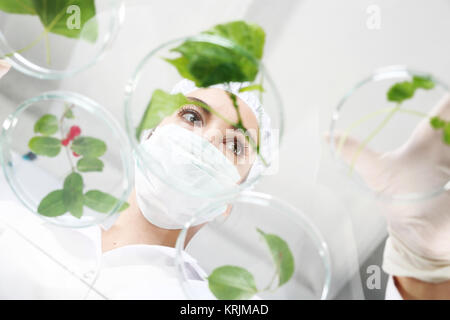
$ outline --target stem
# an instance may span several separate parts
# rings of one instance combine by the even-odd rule
[[[400,108],[400,104],[399,104],[394,108],[393,108],[385,118],[378,126],[359,146],[353,157],[351,166],[350,171],[351,172],[353,171],[355,164],[361,153],[361,152],[372,139],[381,131],[393,116]]]
[[[48,34],[60,19],[64,16],[65,12],[65,10],[61,10],[55,17],[47,27],[44,26],[44,31],[32,42],[23,48],[20,49],[6,54],[1,58],[8,57],[10,57],[17,53],[21,53],[26,51],[32,48],[41,41],[43,37],[45,37],[46,43],[46,49],[47,63],[50,65],[51,60],[50,55],[50,49],[48,37]]]
[[[233,122],[226,118],[209,106],[205,104],[198,101],[191,101],[191,103],[196,105],[199,107],[203,108],[219,118],[225,122],[229,125],[237,129],[240,129],[246,131],[246,128],[243,126]],[[245,134],[246,141],[250,144],[253,149],[257,151],[257,155],[258,155],[265,166],[267,167],[268,165],[267,161],[264,158],[260,153],[259,150],[259,145],[256,145],[256,144],[252,138],[247,134]]]
[[[230,96],[233,103],[233,105],[237,113],[238,117],[238,122],[233,126],[236,128],[243,130],[246,140],[257,153],[263,163],[267,168],[268,164],[264,158],[261,154],[259,149],[260,145],[259,146],[259,141],[258,139],[258,144],[256,144],[249,134],[246,134],[247,131],[242,122],[242,118],[240,112],[239,107],[237,103],[236,95],[232,93],[229,93]],[[258,138],[259,136],[259,129],[258,131]]]
[[[35,40],[23,48],[20,49],[6,54],[5,53],[4,57],[10,57],[17,53],[21,53],[26,51],[32,48],[39,43],[46,34],[48,30],[44,30]]]
[[[73,106],[69,107],[66,107],[66,109],[61,117],[59,122],[60,126],[61,139],[64,139],[64,133],[63,126],[66,113],[70,110]],[[65,148],[67,157],[69,161],[72,171],[73,172],[77,171],[76,170],[71,158],[70,153],[68,146],[62,146]]]
[[[415,110],[407,109],[400,108],[398,111],[400,112],[407,113],[413,115],[414,115],[425,118],[428,117],[428,114],[423,113]]]
[[[337,153],[338,155],[341,151],[343,145],[351,132],[352,131],[369,120],[373,118],[379,114],[391,111],[397,107],[389,107],[391,108],[386,108],[378,110],[367,115],[357,120],[344,130],[344,132],[339,141],[338,147],[337,149]],[[401,108],[397,110],[400,112],[405,113],[425,118],[425,117],[429,116],[427,114],[414,110]]]
[[[275,280],[278,273],[278,269],[276,269],[269,284],[261,291],[267,291],[271,290],[272,285],[273,285],[274,280]]]

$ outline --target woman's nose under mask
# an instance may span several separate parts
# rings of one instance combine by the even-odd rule
[[[174,124],[169,124],[157,128],[149,139],[142,142],[141,146],[153,161],[157,162],[159,168],[158,177],[148,170],[145,164],[137,163],[135,173],[135,186],[138,205],[146,219],[156,226],[167,229],[180,229],[202,208],[213,203],[213,199],[206,195],[221,194],[237,186],[240,176],[236,167],[212,144],[207,140],[191,131]],[[218,207],[196,221],[195,226],[211,220],[226,211],[226,204]],[[170,184],[176,183],[176,187]]]

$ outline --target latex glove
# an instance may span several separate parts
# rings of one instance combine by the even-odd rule
[[[0,78],[2,78],[9,70],[11,66],[5,61],[4,60],[0,60]]]
[[[437,195],[416,201],[384,200],[377,201],[381,211],[387,218],[389,237],[386,243],[384,254],[383,268],[388,274],[409,277],[413,277],[426,282],[442,282],[450,279],[450,191],[446,191]],[[375,191],[387,196],[435,190],[445,185],[450,179],[450,146],[445,144],[442,140],[442,131],[433,130],[427,117],[420,122],[404,145],[393,151],[382,154],[377,153],[367,148],[361,152],[354,168],[369,187]],[[345,141],[340,152],[343,159],[349,164],[353,163],[354,155],[360,144],[357,140],[349,137]],[[438,115],[445,120],[450,120],[450,96],[448,93],[431,112],[431,116]],[[340,142],[341,136],[337,135],[335,139],[336,145]]]

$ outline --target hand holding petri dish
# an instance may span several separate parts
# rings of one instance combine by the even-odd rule
[[[341,163],[349,178],[354,178],[359,184],[379,197],[388,200],[416,200],[434,196],[446,190],[449,181],[450,159],[448,133],[450,128],[446,122],[445,106],[448,102],[448,90],[447,86],[429,74],[411,71],[403,67],[390,67],[375,72],[372,76],[358,84],[354,89],[341,100],[333,115],[330,127],[330,147],[335,159]]]

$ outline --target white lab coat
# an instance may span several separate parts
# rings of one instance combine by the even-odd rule
[[[80,229],[61,228],[47,223],[18,204],[10,202],[0,202],[0,299],[186,299],[177,277],[176,267],[174,263],[175,249],[156,245],[131,245],[115,249],[102,254],[101,249],[101,229],[97,226]],[[190,285],[202,299],[213,299],[206,282],[201,279],[207,275],[192,257],[185,253],[184,259]]]

